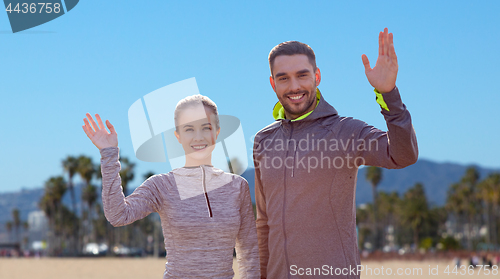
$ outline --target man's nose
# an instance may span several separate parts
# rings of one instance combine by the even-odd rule
[[[295,78],[291,78],[290,83],[290,91],[295,92],[299,90],[300,90],[300,85],[299,81]]]

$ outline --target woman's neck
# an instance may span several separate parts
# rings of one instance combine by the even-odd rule
[[[201,160],[197,160],[192,158],[186,157],[186,162],[184,166],[185,167],[197,167],[203,165],[212,165],[211,160],[211,155]]]

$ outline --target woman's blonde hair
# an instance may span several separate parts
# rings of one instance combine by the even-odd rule
[[[199,94],[195,95],[189,96],[179,101],[176,106],[174,113],[174,118],[176,129],[177,131],[178,123],[178,119],[181,111],[185,109],[186,108],[193,106],[198,105],[202,103],[204,107],[209,109],[215,116],[216,122],[216,129],[217,131],[220,127],[217,105],[211,99],[206,96],[205,96]]]

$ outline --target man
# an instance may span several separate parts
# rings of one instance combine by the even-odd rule
[[[388,127],[388,132],[384,132],[355,119],[339,116],[334,108],[326,102],[317,87],[321,80],[321,72],[316,66],[314,51],[307,45],[293,41],[280,44],[270,52],[269,59],[271,73],[270,82],[279,100],[273,111],[276,121],[257,133],[254,144],[255,179],[258,235],[262,278],[280,279],[285,278],[328,278],[340,275],[344,278],[359,278],[361,272],[357,269],[360,264],[356,233],[355,192],[358,167],[363,164],[389,168],[403,168],[416,162],[418,155],[417,143],[409,112],[401,100],[396,84],[398,65],[393,43],[393,36],[386,28],[379,36],[379,57],[373,70],[365,54],[362,58],[368,80],[375,89],[377,99]]]

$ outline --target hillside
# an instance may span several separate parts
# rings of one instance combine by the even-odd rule
[[[420,159],[417,163],[404,169],[396,170],[383,169],[383,178],[378,188],[379,191],[384,191],[388,192],[397,191],[400,195],[419,182],[424,185],[428,199],[432,204],[440,206],[444,205],[448,188],[451,184],[459,181],[464,174],[468,166],[451,163],[438,163],[423,159]],[[4,222],[11,220],[11,212],[14,207],[20,209],[21,220],[27,220],[28,213],[32,211],[37,210],[39,201],[43,194],[43,188],[25,190],[9,193],[0,193],[0,233],[5,230]],[[356,194],[356,205],[371,202],[372,198],[371,186],[365,178],[365,169],[359,169]],[[255,200],[254,179],[254,168],[249,168],[242,176],[246,178],[249,183],[252,200]],[[490,173],[498,170],[477,167],[481,175],[479,179],[482,179]],[[71,205],[69,190],[62,200],[69,208]],[[78,193],[82,192],[78,184],[75,189],[78,204],[80,201]],[[80,209],[79,204],[76,209]]]

